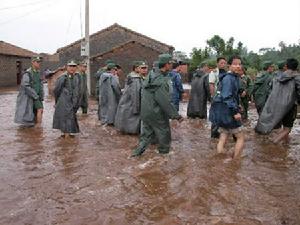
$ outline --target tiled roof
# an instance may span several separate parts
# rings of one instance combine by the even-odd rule
[[[109,53],[117,51],[119,49],[135,44],[137,44],[144,47],[152,49],[152,50],[158,52],[156,53],[161,54],[164,52],[160,52],[144,44],[137,41],[129,41],[120,45],[116,46],[110,50],[106,52],[95,55],[90,57],[91,60],[92,58],[92,60],[96,58],[101,57]]]
[[[95,33],[90,35],[90,39],[92,39],[96,37],[100,34],[113,30],[114,28],[118,28],[123,30],[126,32],[132,33],[136,35],[147,39],[169,48],[174,49],[174,47],[161,42],[147,36],[134,31],[130,29],[120,25],[116,23],[112,25]],[[71,47],[82,42],[81,41],[85,40],[84,39],[80,39],[64,47],[58,49],[57,52],[59,52]]]

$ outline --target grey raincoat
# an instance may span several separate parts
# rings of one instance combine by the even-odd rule
[[[103,124],[114,124],[115,120],[115,116],[117,111],[118,104],[121,96],[121,90],[119,85],[118,80],[114,75],[108,72],[106,72],[101,75],[99,82],[99,103],[98,116],[102,123]]]
[[[88,104],[88,98],[87,81],[87,74],[84,74],[80,73],[80,90],[79,107],[81,107],[83,111],[83,112],[87,112]]]
[[[120,100],[117,111],[115,119],[115,127],[122,132],[130,134],[136,134],[140,133],[140,120],[141,122],[140,115],[141,95],[141,91],[143,79],[139,74],[132,73],[128,78],[125,90]]]
[[[272,89],[257,123],[255,130],[259,133],[263,134],[267,134],[271,132],[274,128],[292,108],[296,102],[296,101],[300,102],[300,74],[295,73],[289,70],[279,75],[273,80]]]
[[[35,122],[35,115],[33,109],[34,100],[38,100],[39,98],[38,94],[37,94],[33,88],[33,79],[31,75],[28,71],[26,71],[23,76],[21,82],[19,93],[17,97],[16,109],[15,113],[15,117],[14,122],[26,126],[34,126]]]
[[[78,110],[79,104],[80,77],[80,75],[76,74],[72,76],[67,74],[63,74],[62,76],[57,79],[54,90],[55,102],[55,110],[53,120],[53,128],[61,130],[64,133],[79,133],[79,127],[76,115],[76,111]]]
[[[191,84],[191,91],[188,105],[187,114],[188,117],[194,118],[198,117],[202,119],[206,119],[207,117],[207,101],[210,101],[209,80],[208,81],[209,75],[210,74],[204,74],[203,72],[199,72],[195,74]]]

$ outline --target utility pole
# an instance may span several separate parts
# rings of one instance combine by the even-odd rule
[[[87,83],[88,93],[90,96],[91,92],[91,81],[90,64],[90,46],[89,29],[89,0],[85,0],[85,38],[86,50],[87,56],[86,60],[87,64]]]

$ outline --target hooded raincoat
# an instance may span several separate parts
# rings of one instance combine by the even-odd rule
[[[101,75],[99,82],[99,103],[98,116],[102,123],[103,124],[114,124],[115,120],[115,116],[117,111],[118,104],[121,96],[121,90],[119,85],[118,80],[114,75],[108,72],[106,72]]]
[[[42,101],[43,95],[38,95],[33,86],[33,78],[31,73],[31,69],[29,69],[23,74],[22,78],[19,92],[17,98],[15,116],[14,122],[26,126],[32,126],[35,124],[34,103],[36,101]],[[43,93],[42,90],[41,88],[41,93]],[[40,84],[41,86],[42,88],[42,84]]]
[[[141,121],[140,117],[141,105],[141,91],[143,79],[140,75],[135,73],[131,73],[128,77],[125,89],[119,103],[115,119],[115,127],[122,132],[130,134],[136,134],[140,133],[140,127]]]
[[[168,73],[162,73],[160,70],[158,73],[152,72],[146,78],[142,92],[141,110],[142,128],[139,145],[137,149],[135,149],[134,154],[140,155],[144,152],[146,148],[151,142],[155,138],[157,138],[158,144],[158,149],[160,153],[168,153],[169,151],[171,139],[171,133],[170,128],[169,119],[178,119],[181,117],[178,113],[171,101],[170,94],[170,80],[168,77]]]
[[[209,74],[204,74],[204,72],[200,71],[196,73],[195,72],[191,85],[191,91],[189,101],[188,103],[187,116],[193,118],[199,117],[201,119],[206,119],[207,117],[207,101],[210,101],[209,78]]]
[[[281,122],[285,115],[292,109],[296,102],[296,101],[300,102],[300,74],[289,70],[285,72],[278,75],[273,81],[272,90],[263,110],[258,120],[256,128],[255,127],[256,132],[263,134],[267,134],[271,132],[277,124]]]

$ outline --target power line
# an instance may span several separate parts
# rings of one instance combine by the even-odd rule
[[[71,17],[70,18],[66,32],[66,43],[67,41],[67,40],[71,26],[73,20],[74,10],[72,10]]]
[[[20,8],[28,6],[35,5],[42,3],[45,3],[45,0],[41,0],[41,1],[32,2],[24,4],[13,6],[6,7],[0,8],[0,11],[12,9]]]
[[[83,31],[82,26],[83,28],[82,23],[82,9],[81,0],[79,0],[80,6],[80,22],[81,36],[82,39],[83,35]]]
[[[48,1],[48,4],[43,6],[27,12],[26,13],[14,18],[1,22],[0,21],[0,25],[3,25],[11,22],[22,18],[37,12],[39,12],[47,7],[47,8],[51,5],[52,5],[60,0],[54,0],[49,3]]]

